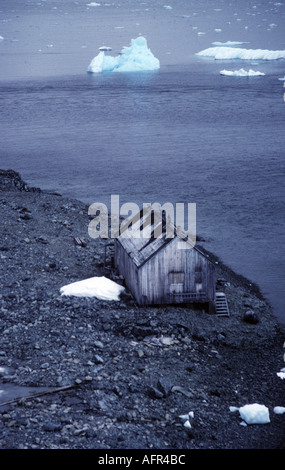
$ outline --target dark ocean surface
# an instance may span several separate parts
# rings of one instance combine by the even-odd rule
[[[203,2],[172,1],[168,10],[163,2],[135,2],[127,1],[104,3],[93,7],[82,1],[27,1],[1,0],[0,5],[0,111],[0,167],[17,170],[30,185],[56,191],[87,203],[102,202],[109,206],[111,195],[119,195],[121,204],[133,201],[140,206],[144,203],[197,203],[197,233],[206,239],[205,248],[217,254],[226,264],[258,285],[271,303],[280,322],[285,323],[284,283],[285,279],[284,240],[285,203],[284,199],[285,115],[284,89],[285,61],[217,61],[199,57],[194,54],[211,46],[213,41],[243,41],[245,48],[284,49],[284,4],[276,2],[228,2],[220,0]],[[115,54],[141,33],[147,38],[149,47],[162,64],[158,72],[86,74],[86,69],[101,45],[111,46]],[[258,77],[226,77],[219,74],[222,69],[237,70],[242,68],[256,70],[266,74]]]

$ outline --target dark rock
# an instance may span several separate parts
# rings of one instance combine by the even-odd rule
[[[257,324],[259,321],[259,319],[256,313],[252,310],[247,310],[244,315],[243,318],[244,321],[251,324]]]
[[[146,326],[138,326],[136,325],[133,329],[133,333],[135,337],[140,338],[144,338],[153,334],[153,328]]]
[[[150,396],[153,398],[158,398],[160,399],[164,398],[164,393],[159,390],[155,387],[152,387],[151,385],[150,390]]]
[[[43,430],[47,432],[57,432],[61,431],[62,427],[59,423],[48,422],[43,425]]]
[[[104,361],[102,357],[98,355],[95,355],[94,358],[94,362],[97,364],[102,364]]]
[[[163,393],[164,397],[167,397],[171,392],[171,391],[173,384],[171,383],[167,380],[163,378],[160,378],[157,383],[157,388]]]

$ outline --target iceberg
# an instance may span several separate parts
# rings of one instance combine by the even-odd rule
[[[196,55],[204,57],[211,57],[218,60],[238,59],[245,60],[272,60],[285,59],[285,50],[275,50],[251,49],[247,49],[232,47],[227,47],[223,46],[221,47],[212,47],[196,53]]]
[[[111,56],[105,54],[105,51],[100,51],[98,55],[92,60],[88,67],[87,72],[93,73],[108,72],[126,72],[149,71],[160,69],[160,62],[152,53],[148,47],[146,39],[141,36],[135,39],[132,39],[129,47],[124,47],[119,55],[115,57]]]
[[[250,71],[247,71],[242,68],[242,69],[234,71],[225,70],[221,70],[220,73],[221,75],[230,76],[246,77],[253,76],[264,76],[265,74],[265,73],[257,71],[255,71],[251,69],[248,70]]]
[[[104,300],[116,301],[120,300],[120,295],[125,289],[124,287],[107,278],[103,276],[101,277],[95,277],[80,281],[69,284],[65,286],[61,287],[60,292],[62,296],[91,297],[96,297],[97,299]]]

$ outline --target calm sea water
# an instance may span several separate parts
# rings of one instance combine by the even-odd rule
[[[94,7],[85,6],[88,2],[23,2],[2,0],[1,5],[0,35],[4,37],[0,44],[1,69],[0,148],[1,167],[16,169],[30,185],[58,191],[65,195],[80,199],[87,203],[102,202],[109,206],[112,193],[119,195],[121,203],[168,202],[195,202],[197,206],[197,232],[206,239],[205,248],[216,253],[225,263],[260,286],[263,293],[272,304],[277,318],[285,325],[284,294],[285,267],[284,252],[284,127],[285,105],[283,98],[284,61],[251,63],[207,60],[195,57],[195,53],[211,45],[212,41],[243,40],[251,43],[251,48],[284,49],[280,33],[280,25],[284,24],[284,10],[270,2],[246,2],[246,9],[224,1],[206,2],[179,2],[179,9],[167,10],[161,2],[115,2]],[[103,43],[119,50],[140,33],[146,36],[151,50],[161,61],[161,70],[150,73],[88,75],[87,66]],[[224,77],[218,73],[223,69],[236,70],[242,68],[264,71],[265,76],[248,78]]]

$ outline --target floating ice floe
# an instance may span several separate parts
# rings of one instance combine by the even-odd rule
[[[99,6],[102,4],[95,2],[90,2],[89,4],[85,4],[90,7],[90,6],[93,7]]]
[[[4,40],[4,37],[0,35],[0,41]]]
[[[285,81],[285,75],[284,77],[278,78],[278,80],[283,81]]]
[[[99,51],[110,51],[113,49],[111,47],[107,46],[101,46],[100,48],[99,46]]]
[[[119,55],[115,57],[111,56],[105,55],[105,51],[100,51],[98,55],[92,60],[88,67],[87,72],[94,73],[98,73],[107,71],[112,72],[125,72],[148,71],[156,70],[160,68],[160,61],[155,57],[147,46],[147,40],[141,36],[135,39],[132,39],[130,47],[124,47]]]
[[[242,68],[242,69],[234,71],[224,70],[220,71],[220,72],[221,75],[230,76],[247,77],[252,76],[264,76],[265,74],[265,73],[257,71],[250,69],[247,71]]]
[[[80,281],[72,283],[68,285],[61,287],[60,291],[61,295],[81,297],[95,297],[101,300],[112,300],[116,301],[120,300],[120,295],[125,289],[124,287],[107,278],[103,276],[101,277],[95,277]]]
[[[285,50],[275,50],[251,49],[247,49],[232,47],[219,46],[217,47],[212,47],[196,53],[196,55],[204,57],[211,57],[218,60],[238,59],[245,60],[272,60],[285,59]]]
[[[222,42],[216,41],[211,44],[215,46],[232,47],[240,45],[244,44],[247,42],[237,41],[232,41]]]
[[[245,406],[239,408],[235,407],[230,407],[230,412],[239,411],[240,415],[240,416],[244,421],[245,423],[250,424],[265,424],[270,422],[269,412],[268,408],[264,405],[259,405],[261,404],[253,403],[255,404],[251,404],[243,405]]]

